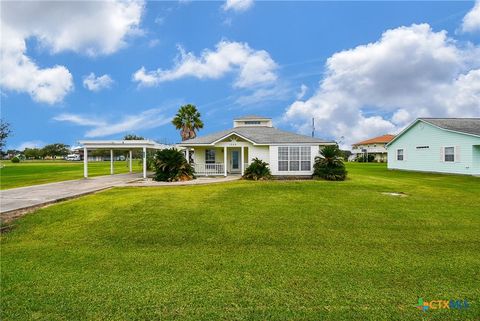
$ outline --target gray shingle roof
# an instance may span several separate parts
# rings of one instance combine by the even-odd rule
[[[235,133],[244,137],[258,144],[296,143],[312,143],[316,144],[329,143],[334,143],[334,142],[308,136],[288,132],[277,129],[273,127],[252,126],[250,127],[238,127],[227,130],[214,133],[185,141],[183,141],[180,145],[210,144],[230,134]]]
[[[464,133],[478,135],[480,136],[480,118],[418,118],[421,120],[444,129],[451,130]]]

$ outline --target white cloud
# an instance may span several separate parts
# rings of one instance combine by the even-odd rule
[[[37,140],[33,140],[35,141],[27,141],[22,143],[15,148],[17,150],[22,151],[26,148],[40,148],[46,145],[45,144],[43,141]]]
[[[97,78],[93,72],[86,76],[84,78],[83,83],[84,87],[88,89],[89,90],[94,91],[96,92],[101,90],[104,89],[110,88],[114,81],[113,81],[111,77],[107,74],[98,77]]]
[[[223,6],[223,10],[228,11],[230,10],[238,12],[243,12],[249,9],[253,6],[254,2],[253,0],[226,0],[225,4]]]
[[[309,99],[296,101],[285,111],[284,120],[293,123],[300,131],[308,132],[311,120],[315,116],[318,132],[324,135],[337,138],[344,136],[347,144],[380,134],[396,132],[417,116],[448,117],[468,117],[480,115],[480,49],[472,46],[462,48],[443,31],[435,32],[426,24],[398,28],[386,31],[379,41],[336,53],[327,60],[325,77],[321,80],[319,89]]]
[[[41,49],[49,51],[53,54],[65,51],[72,51],[90,56],[113,53],[125,45],[125,37],[131,35],[140,33],[138,28],[143,10],[143,2],[86,1],[68,2],[23,1],[2,2],[1,19],[0,27],[2,31],[0,54],[0,67],[2,74],[0,85],[3,89],[27,93],[36,101],[52,104],[60,102],[73,88],[73,82],[71,74],[65,66],[41,67],[27,55],[26,39],[35,38]]]
[[[298,101],[299,100],[302,99],[306,94],[308,90],[308,86],[307,86],[304,84],[302,84],[300,88],[300,91],[298,92],[296,97]]]
[[[235,81],[234,86],[238,88],[243,88],[254,87],[260,85],[270,84],[277,79],[276,69],[277,65],[266,51],[262,50],[253,50],[245,43],[221,41],[216,45],[215,50],[204,50],[199,58],[189,51],[187,54],[183,48],[179,47],[180,53],[173,68],[166,70],[159,69],[152,71],[148,71],[143,67],[134,73],[133,80],[145,86],[152,86],[157,85],[162,82],[171,81],[186,77],[195,77],[201,79],[217,79],[231,72],[236,72],[237,76]]]
[[[474,6],[471,11],[468,12],[463,19],[461,30],[464,32],[480,32],[480,0],[477,0]]]
[[[159,45],[160,44],[160,40],[155,38],[156,39],[153,39],[149,40],[148,45],[148,47],[153,48]]]
[[[104,119],[89,116],[85,116],[74,114],[61,114],[55,117],[54,120],[72,123],[79,126],[92,127],[85,133],[85,137],[90,138],[108,136],[121,133],[123,134],[137,130],[141,130],[159,127],[168,123],[171,121],[171,117],[164,115],[164,108],[152,108],[137,114],[124,116],[123,118],[117,121],[108,121]]]

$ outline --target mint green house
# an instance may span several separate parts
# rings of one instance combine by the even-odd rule
[[[394,138],[391,142],[387,144],[388,160],[388,169],[432,172],[448,173],[472,175],[480,175],[480,118],[418,118]]]

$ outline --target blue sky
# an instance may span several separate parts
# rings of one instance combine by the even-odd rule
[[[317,124],[316,135],[348,144],[375,135],[398,131],[416,117],[480,117],[480,3],[471,2],[283,2],[238,0],[226,2],[186,2],[78,3],[74,6],[67,3],[2,3],[2,53],[1,116],[12,125],[13,135],[8,141],[8,148],[20,148],[59,142],[75,145],[79,139],[120,139],[126,132],[173,143],[181,138],[169,121],[180,105],[186,103],[196,104],[206,125],[199,135],[230,128],[233,117],[248,114],[271,116],[279,128],[309,134],[311,118],[315,117]]]

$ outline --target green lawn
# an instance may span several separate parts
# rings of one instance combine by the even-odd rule
[[[308,181],[237,182],[212,185],[157,188],[117,188],[44,208],[17,221],[11,231],[3,235],[1,246],[1,320],[344,320],[478,320],[480,313],[480,216],[479,208],[480,178],[386,171],[384,164],[349,164],[350,178],[344,182]],[[467,299],[471,307],[464,310],[432,310],[423,312],[414,307],[420,297],[427,300],[446,299]],[[384,196],[381,192],[405,192],[407,197]]]
[[[6,189],[54,182],[68,180],[83,178],[83,161],[25,161],[17,164],[6,161],[1,162],[5,166],[0,169],[0,189]],[[89,162],[88,167],[90,177],[110,174],[110,161],[102,162]],[[128,161],[114,161],[114,173],[128,173]],[[134,160],[132,166],[134,171],[141,171],[141,165],[138,160]]]

